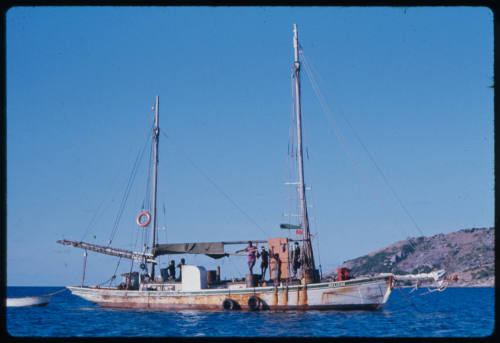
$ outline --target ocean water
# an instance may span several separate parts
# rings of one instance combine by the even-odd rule
[[[23,337],[115,337],[120,336],[139,337],[143,336],[168,337],[220,337],[224,336],[237,337],[384,337],[479,337],[492,335],[494,328],[494,314],[495,288],[449,288],[442,292],[435,292],[423,295],[428,289],[423,288],[410,293],[411,289],[401,289],[410,300],[410,304],[398,289],[394,289],[386,306],[381,311],[316,311],[252,312],[156,311],[104,309],[72,295],[67,291],[54,295],[49,305],[44,307],[6,308],[5,328],[10,336]],[[57,291],[63,287],[7,287],[7,297],[17,297],[31,295],[42,295]]]

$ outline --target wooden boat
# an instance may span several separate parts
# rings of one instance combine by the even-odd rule
[[[137,224],[143,227],[151,225],[152,240],[143,252],[136,252],[78,241],[60,240],[58,243],[139,262],[143,273],[135,272],[126,273],[122,283],[116,287],[91,287],[82,285],[68,287],[73,294],[104,307],[178,310],[183,309],[216,310],[297,310],[374,310],[379,309],[387,302],[393,286],[393,274],[385,274],[362,278],[343,277],[341,273],[336,280],[322,280],[314,262],[304,181],[304,168],[302,154],[302,129],[301,118],[300,61],[297,28],[295,24],[293,41],[294,53],[293,71],[296,123],[296,143],[298,180],[292,183],[297,186],[300,204],[298,225],[282,224],[280,228],[296,230],[297,238],[293,239],[280,237],[263,240],[251,240],[257,244],[263,244],[271,256],[279,255],[269,267],[269,279],[265,276],[256,277],[250,274],[243,280],[221,280],[218,271],[207,271],[203,266],[183,265],[181,269],[181,281],[169,280],[165,277],[155,275],[156,258],[161,255],[184,254],[203,254],[216,259],[226,257],[230,254],[229,246],[248,243],[246,241],[230,241],[157,244],[156,240],[157,218],[156,213],[157,173],[159,137],[159,98],[156,97],[153,135],[152,202],[151,210],[143,210],[137,219]],[[300,276],[290,274],[290,244],[300,243],[300,259],[301,263]]]
[[[34,296],[15,298],[7,298],[6,301],[6,306],[9,307],[17,307],[40,306],[47,306],[49,303],[51,299],[52,295],[45,295],[43,296]]]

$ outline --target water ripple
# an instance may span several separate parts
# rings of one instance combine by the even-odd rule
[[[139,337],[336,337],[454,337],[487,336],[493,333],[494,325],[494,288],[451,288],[443,292],[438,292],[419,297],[425,290],[420,290],[411,294],[414,307],[407,302],[399,292],[393,292],[389,300],[389,304],[381,311],[321,311],[253,312],[155,311],[106,309],[95,306],[66,292],[55,296],[49,306],[41,308],[7,308],[6,324],[8,332],[13,336],[58,337],[114,337],[118,336]],[[8,296],[23,296],[36,291],[38,295],[55,291],[50,288],[16,287],[8,287]]]

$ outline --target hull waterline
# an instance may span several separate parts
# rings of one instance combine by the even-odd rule
[[[381,308],[387,300],[392,290],[392,276],[384,276],[383,277],[312,284],[274,287],[258,287],[235,289],[222,288],[204,289],[197,291],[141,290],[120,290],[112,288],[68,287],[74,295],[78,296],[102,307],[119,308],[130,308],[160,310],[182,310],[186,309],[205,310],[222,310],[227,299],[231,301],[231,309],[246,310],[376,310]]]

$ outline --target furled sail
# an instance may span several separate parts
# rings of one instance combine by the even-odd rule
[[[122,249],[108,247],[94,244],[90,243],[73,241],[64,239],[65,240],[59,240],[56,242],[63,245],[67,245],[104,254],[109,255],[116,256],[124,258],[132,259],[136,261],[143,262],[156,263],[152,255],[148,253],[135,252]]]
[[[215,259],[221,258],[228,255],[224,250],[224,242],[205,242],[203,243],[185,243],[163,244],[156,245],[153,253],[155,257],[157,256],[169,254],[202,254],[206,255]]]

